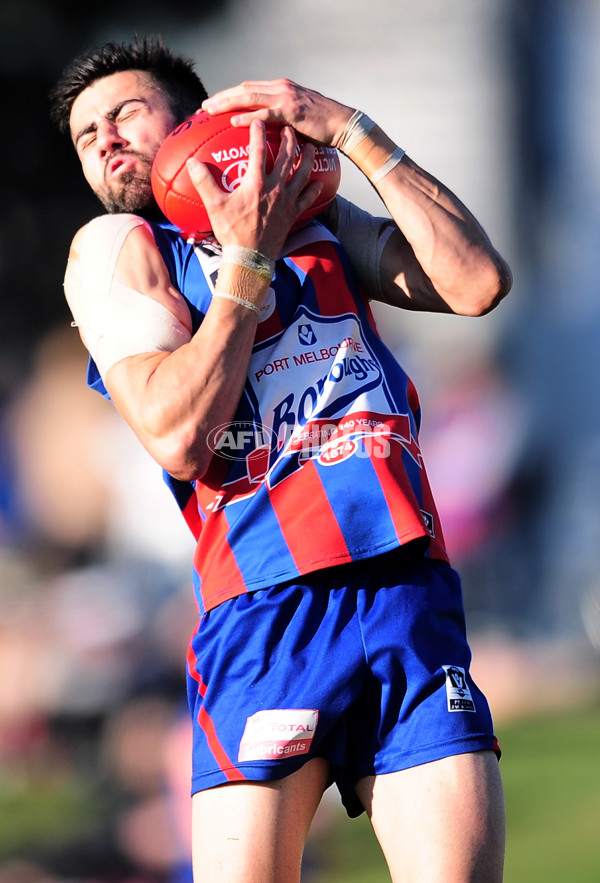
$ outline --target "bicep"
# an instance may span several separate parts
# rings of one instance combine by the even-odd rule
[[[348,254],[365,294],[371,299],[404,309],[448,312],[449,308],[435,290],[431,282],[416,259],[412,248],[399,228],[390,218],[376,217],[339,196],[335,200],[336,215],[332,227]]]
[[[437,312],[452,312],[450,308],[439,294],[417,260],[412,248],[401,231],[396,227],[386,241],[381,252],[379,268],[380,280],[380,291],[373,299],[404,309]]]

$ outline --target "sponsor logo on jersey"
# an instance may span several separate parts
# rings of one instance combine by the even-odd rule
[[[327,318],[319,317],[303,308],[299,310],[294,323],[287,332],[257,346],[251,363],[245,401],[256,418],[217,427],[207,439],[213,453],[232,462],[226,478],[220,481],[224,494],[217,506],[226,505],[229,500],[254,493],[263,481],[272,489],[297,471],[312,458],[322,467],[335,467],[352,457],[382,459],[390,456],[393,444],[401,445],[421,469],[422,461],[412,414],[394,414],[393,403],[385,385],[382,368],[363,334],[359,319],[352,314]],[[293,384],[287,373],[294,372]]]
[[[446,684],[447,706],[449,712],[475,712],[475,705],[467,682],[465,669],[459,666],[449,665],[443,665],[446,676]]]
[[[318,721],[318,709],[268,709],[257,712],[248,718],[240,743],[238,758],[238,762],[271,759],[276,760],[291,756],[305,754],[309,752],[315,733]]]

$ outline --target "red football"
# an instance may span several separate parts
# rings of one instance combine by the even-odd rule
[[[210,115],[201,111],[173,130],[161,145],[154,159],[151,175],[152,188],[159,207],[166,217],[179,228],[186,239],[197,240],[210,233],[211,227],[206,210],[189,177],[185,165],[187,159],[193,155],[207,164],[216,181],[224,191],[231,192],[238,186],[247,169],[249,128],[230,126],[230,114]],[[338,189],[341,173],[340,159],[336,148],[317,147],[310,180],[323,180],[323,188],[318,198],[300,217],[293,228],[296,229],[321,212],[331,203]],[[279,147],[281,126],[277,124],[266,124],[267,150],[267,172],[272,169]],[[298,144],[304,144],[302,138],[298,136]]]

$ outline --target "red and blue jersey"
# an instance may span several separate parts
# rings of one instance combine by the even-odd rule
[[[447,560],[440,524],[418,443],[420,409],[416,388],[378,335],[368,302],[359,289],[351,266],[341,245],[319,222],[314,222],[290,237],[263,305],[244,391],[232,424],[214,428],[208,441],[215,455],[203,479],[189,483],[165,477],[197,541],[194,563],[195,586],[201,612],[240,594],[274,585],[329,566],[369,558],[420,538],[427,538],[429,557]],[[189,305],[195,331],[209,306],[221,256],[215,243],[187,244],[169,225],[151,225],[172,280]]]

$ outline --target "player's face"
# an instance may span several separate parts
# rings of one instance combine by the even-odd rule
[[[71,134],[87,182],[109,212],[141,212],[154,204],[150,181],[151,164],[160,144],[176,124],[166,97],[143,72],[127,70],[100,79],[80,93],[73,104],[70,119]]]

